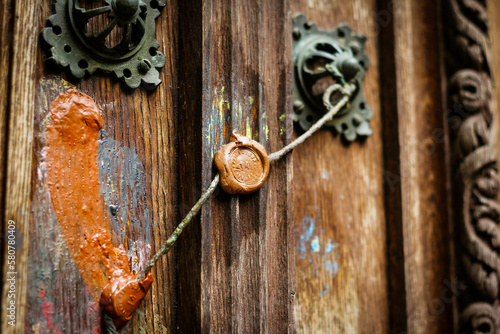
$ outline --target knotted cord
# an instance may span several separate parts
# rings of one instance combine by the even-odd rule
[[[323,102],[328,112],[322,117],[303,134],[282,149],[269,155],[268,158],[270,162],[279,160],[291,151],[297,146],[302,143],[320,129],[323,125],[329,121],[349,102],[349,99],[355,89],[354,84],[346,84],[343,86],[339,84],[335,84],[328,87],[323,94]],[[206,191],[202,195],[195,205],[191,209],[157,253],[151,258],[146,266],[140,273],[137,278],[139,282],[143,280],[145,276],[162,256],[168,253],[175,243],[180,235],[193,219],[215,191],[220,180],[220,174],[217,173]],[[113,334],[118,333],[110,316],[105,313],[105,325],[108,333]],[[340,91],[343,96],[338,102],[332,105],[331,100],[331,96],[335,91]]]

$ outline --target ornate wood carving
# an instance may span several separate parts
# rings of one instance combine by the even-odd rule
[[[458,325],[458,333],[500,333],[499,318],[500,230],[498,225],[500,221],[500,206],[496,199],[499,191],[499,185],[497,164],[498,160],[497,148],[494,128],[496,113],[492,108],[491,89],[492,76],[490,71],[491,51],[488,34],[488,18],[485,0],[447,0],[444,12],[447,20],[446,39],[447,43],[446,70],[449,78],[447,115],[450,135],[452,175],[452,183],[455,209],[454,214],[458,279],[467,285],[467,289],[459,294],[458,307],[459,314]]]

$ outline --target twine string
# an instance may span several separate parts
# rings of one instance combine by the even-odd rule
[[[314,124],[307,131],[292,142],[280,150],[269,155],[268,158],[270,162],[279,160],[319,130],[322,126],[333,118],[349,101],[350,98],[356,87],[352,84],[341,85],[337,83],[328,87],[323,94],[323,103],[329,111]],[[209,199],[214,192],[220,180],[220,174],[217,173],[206,191],[202,195],[195,205],[191,209],[160,249],[149,261],[145,267],[140,273],[137,278],[139,282],[143,280],[145,276],[162,256],[168,253],[175,243],[180,235],[198,213],[202,207]],[[105,313],[105,323],[108,333],[113,334],[118,333],[110,316]],[[337,91],[341,92],[343,96],[338,102],[333,105],[331,103],[331,95]]]
[[[175,243],[178,237],[200,210],[203,205],[211,196],[215,190],[219,182],[220,178],[219,172],[212,181],[209,187],[203,194],[195,205],[193,206],[185,217],[173,232],[157,253],[152,257],[146,266],[141,272],[138,277],[138,281],[142,281],[142,280],[149,271],[161,257],[169,252],[169,251]]]
[[[323,103],[327,108],[328,112],[314,124],[307,131],[292,142],[280,150],[269,155],[268,159],[271,162],[281,158],[307,139],[320,129],[323,125],[329,121],[349,102],[349,99],[355,89],[355,85],[349,84],[344,87],[338,84],[335,84],[328,87],[323,94]],[[334,105],[331,104],[331,96],[335,91],[340,91],[344,96]]]
[[[280,159],[291,151],[297,146],[302,143],[320,129],[325,123],[329,121],[348,103],[349,99],[355,88],[351,83],[344,86],[335,84],[328,87],[323,94],[323,102],[329,111],[321,118],[308,130],[291,143],[280,150],[269,155],[268,158],[270,162]],[[215,190],[221,177],[218,173],[212,181],[208,189],[203,194],[195,205],[191,209],[160,249],[150,260],[146,266],[141,272],[138,277],[138,281],[142,281],[145,276],[162,256],[168,253],[181,233],[185,229],[200,210],[203,205],[211,196]],[[335,91],[340,91],[344,96],[334,105],[331,104],[331,96]]]

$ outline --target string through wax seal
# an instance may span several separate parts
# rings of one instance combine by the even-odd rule
[[[222,147],[217,153],[215,157],[215,163],[221,175],[220,183],[223,190],[230,194],[249,194],[255,192],[263,185],[269,174],[269,160],[265,148],[258,142],[239,134],[234,130],[231,136],[230,143]]]
[[[259,143],[234,131],[231,137],[231,142],[220,149],[216,154],[215,162],[219,172],[215,176],[210,185],[195,204],[155,255],[149,261],[145,267],[136,278],[136,282],[145,289],[141,291],[134,289],[142,300],[148,288],[141,285],[151,275],[150,270],[161,257],[169,252],[174,245],[180,235],[214,193],[219,183],[225,191],[231,194],[247,194],[257,191],[266,180],[269,172],[269,163],[281,159],[321,128],[324,124],[330,120],[349,102],[349,98],[355,90],[355,86],[349,83],[343,85],[335,84],[325,91],[324,99],[329,101],[334,91],[340,91],[343,96],[339,101],[332,105],[325,102],[329,111],[308,130],[289,144],[278,151],[268,155],[264,147]],[[106,329],[109,334],[117,333],[117,327],[122,325],[129,320],[128,314],[132,314],[133,309],[138,306],[138,302],[129,308],[126,317],[118,314],[120,302],[127,293],[122,294],[118,292],[131,284],[128,277],[122,282],[113,282],[109,284],[116,284],[117,289],[110,285],[100,300],[105,312],[104,316]]]

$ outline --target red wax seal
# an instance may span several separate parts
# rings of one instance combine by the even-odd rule
[[[108,285],[104,289],[101,294],[100,300],[100,304],[108,314],[110,314],[113,319],[114,323],[117,328],[121,328],[131,319],[133,314],[148,291],[153,281],[152,274],[149,272],[141,282],[137,282],[137,276],[132,274],[122,273],[114,273],[113,277]]]
[[[263,184],[267,178],[269,171],[269,162],[266,150],[261,144],[247,137],[240,135],[235,131],[233,131],[230,143],[222,147],[217,153],[215,159],[215,163],[221,175],[221,186],[227,193],[234,194],[248,194],[257,191]]]

